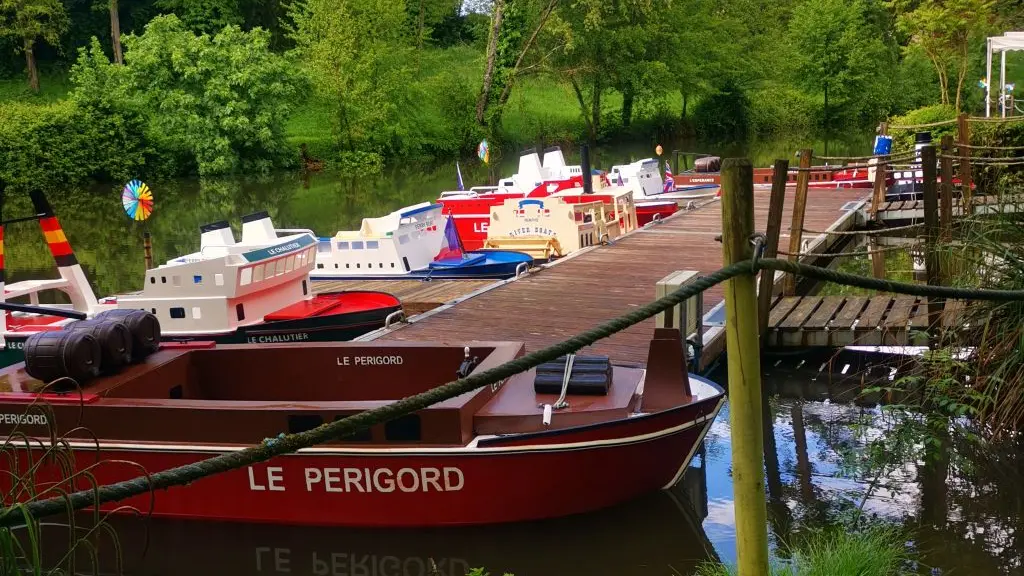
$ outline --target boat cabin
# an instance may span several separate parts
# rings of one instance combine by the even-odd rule
[[[635,199],[657,198],[664,191],[664,181],[660,174],[658,160],[647,158],[625,165],[616,165],[611,168],[608,177],[612,184],[619,184],[628,189],[633,193]]]
[[[403,276],[412,271],[426,268],[433,261],[440,251],[444,237],[446,219],[442,212],[444,205],[430,202],[423,202],[393,212],[383,217],[363,219],[359,231],[340,231],[333,237],[319,239],[316,256],[316,265],[311,277],[338,275],[375,277],[384,276]]]

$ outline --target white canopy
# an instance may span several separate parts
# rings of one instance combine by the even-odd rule
[[[986,87],[986,117],[990,117],[991,113],[992,59],[993,52],[999,52],[1001,57],[1000,70],[1000,108],[1002,117],[1006,117],[1006,81],[1005,77],[1006,71],[1006,53],[1010,51],[1024,51],[1024,31],[1016,31],[1012,32],[1006,32],[1003,36],[987,38],[987,64]]]

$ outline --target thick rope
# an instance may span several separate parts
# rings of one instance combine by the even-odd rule
[[[822,235],[820,234],[842,236],[870,236],[879,235],[922,227],[925,223],[917,223],[908,225],[878,229],[843,231],[836,230],[830,231],[820,231],[804,229],[801,231],[805,234]]]
[[[279,436],[254,446],[152,474],[59,497],[20,504],[0,510],[0,526],[10,527],[24,523],[27,514],[36,519],[148,493],[153,490],[188,484],[205,477],[250,465],[336,439],[385,421],[426,408],[434,404],[503,380],[566,354],[571,353],[656,315],[722,282],[743,274],[755,274],[759,270],[776,270],[825,281],[874,290],[926,297],[999,301],[1024,301],[1024,290],[973,289],[903,283],[859,276],[775,258],[742,261],[724,267],[648,304],[552,346],[530,353],[501,365],[375,409],[362,412],[304,432]]]

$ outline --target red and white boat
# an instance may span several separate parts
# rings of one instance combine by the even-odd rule
[[[809,174],[808,187],[812,189],[869,189],[874,187],[874,170],[869,168],[856,168],[836,170],[835,166],[813,166]],[[694,169],[680,172],[672,176],[678,185],[710,185],[719,186],[721,182],[721,158],[716,156],[705,156],[694,161]],[[770,167],[753,169],[754,186],[760,188],[770,188],[773,180],[774,169]],[[799,171],[791,168],[787,174],[787,186],[795,186]],[[888,177],[886,185],[892,185],[893,179]]]
[[[506,200],[536,199],[552,196],[562,196],[567,203],[584,194],[584,184],[581,166],[566,166],[562,152],[557,146],[545,150],[543,164],[536,152],[529,152],[521,156],[519,162],[519,171],[511,177],[500,180],[497,186],[473,187],[468,190],[448,191],[442,192],[438,200],[444,207],[444,212],[454,218],[458,232],[466,250],[478,250],[484,247],[487,238],[491,212],[493,208],[504,204]],[[601,200],[607,204],[615,204],[615,193],[625,188],[633,191],[637,225],[643,226],[657,219],[667,217],[678,210],[678,203],[675,199],[644,196],[644,187],[612,182],[607,175],[599,172],[591,175],[592,189],[597,197],[579,201]],[[655,165],[654,177],[658,179],[657,187],[660,191],[661,181]]]
[[[602,508],[677,484],[724,402],[724,390],[706,379],[687,373],[683,340],[678,329],[655,329],[645,369],[613,365],[607,357],[573,355],[350,436],[253,465],[102,507],[106,511],[128,504],[161,517],[315,525],[401,527],[489,524],[558,517]],[[7,446],[10,457],[0,460],[0,488],[10,495],[12,478],[30,478],[38,498],[89,488],[83,474],[68,482],[58,462],[38,458],[54,432],[73,454],[74,465],[104,484],[139,477],[141,468],[151,473],[271,441],[282,432],[299,432],[433,388],[456,378],[498,366],[525,354],[522,342],[424,342],[203,345],[199,343],[164,346],[121,371],[89,380],[83,374],[102,360],[85,340],[65,340],[62,351],[81,386],[71,390],[55,380],[68,374],[50,361],[46,346],[29,343],[25,362],[0,370],[0,434],[23,433],[34,440]],[[31,403],[49,402],[53,412],[25,411]],[[30,473],[26,450],[32,450],[38,468]]]
[[[71,304],[48,304],[40,307],[50,312],[45,314],[22,311],[0,312],[0,336],[3,340],[0,365],[5,366],[21,360],[26,339],[37,332],[62,330],[77,316],[96,317],[138,309],[149,310],[162,324],[164,337],[179,341],[201,339],[227,343],[250,342],[256,343],[348,340],[384,326],[389,316],[401,314],[401,302],[391,294],[373,291],[357,291],[311,294],[310,275],[316,260],[317,240],[309,231],[279,237],[266,211],[242,217],[242,241],[236,241],[226,220],[201,226],[201,251],[179,257],[146,272],[141,291],[97,299],[49,203],[41,192],[31,194],[38,221],[61,276],[55,279],[27,280],[3,286],[2,229],[0,225],[0,302],[24,296],[38,307],[41,293],[52,291],[64,293]]]

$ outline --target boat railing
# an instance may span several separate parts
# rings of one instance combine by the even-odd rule
[[[405,318],[405,314],[403,310],[399,310],[389,314],[385,319],[384,328],[389,328],[392,324],[394,322],[400,321]]]
[[[529,269],[528,262],[522,262],[517,265],[515,272],[515,278],[519,278],[527,273]]]
[[[293,229],[289,228],[275,229],[275,233],[279,235],[284,232],[286,235],[293,234],[300,234],[307,233],[315,237],[317,237],[315,233],[310,229],[303,228],[299,228]]]

